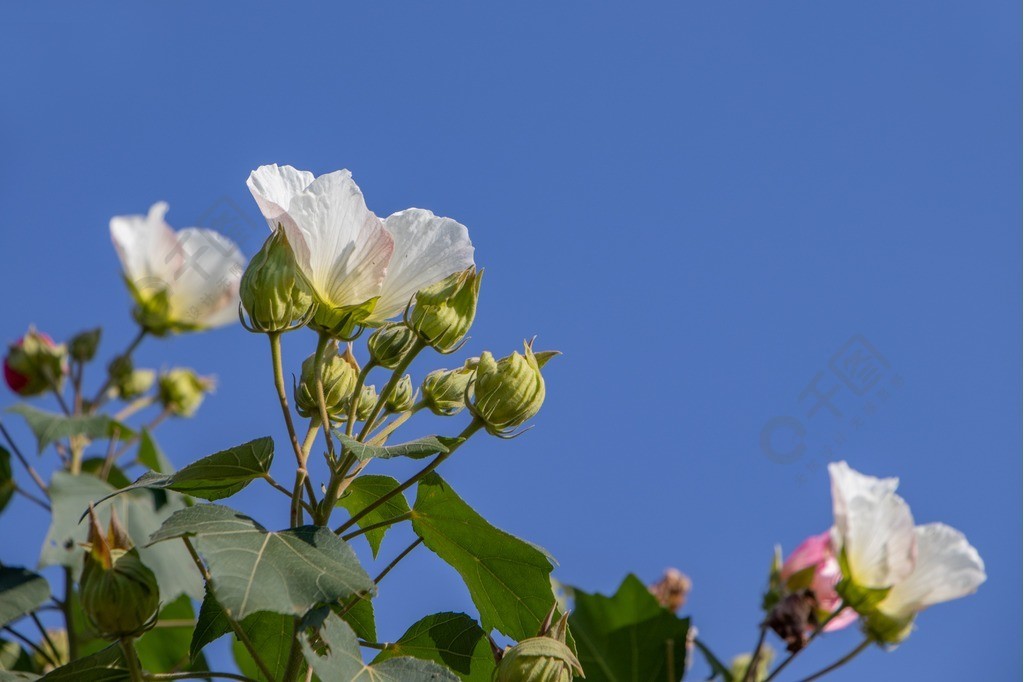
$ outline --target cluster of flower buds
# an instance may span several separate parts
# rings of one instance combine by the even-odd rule
[[[155,576],[143,563],[112,507],[108,530],[104,535],[94,509],[89,507],[90,527],[83,571],[80,583],[82,606],[89,620],[98,633],[106,639],[137,637],[155,624],[159,600],[159,592]]]
[[[572,682],[574,675],[583,676],[582,666],[566,642],[568,614],[563,614],[554,624],[550,624],[554,611],[554,607],[542,626],[537,636],[523,640],[513,647],[508,647],[501,655],[495,675],[495,682]]]
[[[278,228],[251,260],[241,279],[240,290],[241,303],[248,315],[252,331],[267,333],[284,332],[303,326],[313,314],[315,305],[310,287],[297,266],[293,252],[282,229]]]
[[[474,321],[483,273],[472,267],[456,273],[433,285],[417,292],[415,296],[415,305],[406,313],[406,321],[424,343],[444,354],[453,352],[459,348]]]
[[[203,401],[206,394],[212,392],[215,387],[215,382],[213,378],[200,376],[190,369],[184,368],[175,368],[160,374],[158,381],[158,401],[169,414],[180,417],[190,417],[196,412]]]
[[[56,344],[50,336],[30,328],[24,336],[9,346],[7,355],[4,362],[4,374],[6,383],[12,391],[23,396],[31,396],[38,395],[48,390],[59,390],[67,371],[68,349],[62,344]]]
[[[540,370],[553,357],[560,354],[556,351],[534,353],[531,342],[524,342],[524,354],[516,352],[497,361],[489,352],[482,353],[477,364],[472,385],[473,399],[469,407],[473,414],[484,423],[489,433],[500,436],[506,436],[538,413],[545,399],[545,383]]]

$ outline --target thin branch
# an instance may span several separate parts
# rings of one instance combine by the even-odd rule
[[[348,541],[373,530],[386,527],[411,519],[414,514],[410,511],[380,522],[369,525],[358,529],[345,535],[341,536],[343,540]]]
[[[6,625],[2,627],[3,631],[7,632],[24,643],[35,651],[50,664],[54,666],[55,668],[60,666],[60,662],[54,661],[49,653],[45,651],[37,644],[27,637],[23,635],[9,626]]]
[[[847,664],[858,655],[869,647],[872,642],[870,639],[865,639],[860,645],[831,665],[799,681],[802,682],[811,682],[818,679],[831,672]]]
[[[379,584],[388,574],[395,567],[418,546],[424,541],[421,537],[418,537],[382,570],[374,580],[374,584]]]
[[[38,473],[29,463],[15,443],[4,425],[0,421],[0,431],[11,450],[27,471],[42,492],[48,495],[48,489],[46,484]]]
[[[30,501],[39,506],[47,511],[51,510],[50,504],[41,499],[36,497],[32,494],[16,483],[13,486],[14,491],[20,494]]]

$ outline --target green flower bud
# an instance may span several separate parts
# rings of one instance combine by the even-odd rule
[[[464,271],[453,274],[440,282],[418,292],[415,296],[415,306],[407,315],[409,324],[424,342],[440,352],[448,353],[457,349],[461,340],[468,332],[474,321],[483,272],[472,267]]]
[[[59,390],[67,371],[66,363],[67,351],[64,345],[55,344],[49,336],[30,327],[27,333],[20,339],[9,346],[8,353],[4,361],[4,374],[6,382],[12,391],[22,396],[31,396],[38,395],[52,388]]]
[[[356,418],[360,421],[364,421],[369,417],[379,398],[375,386],[372,385],[368,386],[364,386],[360,394],[356,408]],[[347,416],[349,408],[349,402],[347,399],[343,416]]]
[[[241,302],[249,316],[250,322],[255,331],[266,333],[287,331],[306,321],[314,306],[311,288],[297,267],[294,255],[282,229],[278,228],[264,244],[258,253],[253,257],[241,278],[240,287]]]
[[[769,645],[765,644],[761,648],[756,667],[749,679],[755,682],[762,682],[767,678],[775,656],[775,652]],[[733,679],[739,682],[745,679],[744,676],[753,661],[753,655],[748,653],[735,656],[730,663],[730,667]]]
[[[387,323],[371,335],[366,342],[370,356],[377,365],[390,369],[397,367],[416,343],[416,333],[403,323]]]
[[[410,375],[407,374],[396,384],[394,388],[389,394],[385,402],[385,407],[388,412],[402,412],[410,409],[414,402],[414,393]]]
[[[567,615],[566,613],[553,627],[536,637],[525,639],[515,646],[507,649],[502,656],[495,674],[495,682],[572,682],[574,675],[583,676],[582,666],[572,651],[565,643]]]
[[[88,547],[80,583],[82,607],[92,625],[103,638],[112,639],[138,636],[155,624],[159,601],[159,592],[155,576],[143,563],[112,508],[108,532],[104,536],[94,510],[90,506],[90,529]]]
[[[435,414],[441,416],[452,416],[462,411],[466,406],[465,399],[466,389],[474,375],[476,366],[476,358],[466,362],[464,367],[451,370],[442,369],[433,371],[426,376],[422,384],[423,399],[429,409]]]
[[[170,414],[181,417],[191,417],[202,403],[206,393],[211,392],[216,384],[211,377],[201,377],[192,370],[185,368],[175,368],[161,374],[158,380],[158,398],[161,404]]]
[[[116,380],[113,384],[122,400],[130,400],[140,396],[148,392],[154,384],[156,377],[156,371],[149,369],[132,370],[132,371]]]
[[[68,345],[69,354],[71,358],[79,362],[87,362],[93,359],[97,351],[101,336],[102,328],[96,328],[91,330],[79,333],[72,338]]]
[[[348,398],[353,391],[357,380],[357,371],[344,355],[339,355],[337,343],[332,342],[324,352],[322,379],[326,409],[330,418],[341,419],[347,412]],[[320,414],[315,372],[315,353],[303,361],[299,383],[295,387],[294,395],[297,411],[306,419]]]
[[[532,342],[524,342],[524,354],[514,353],[497,361],[486,351],[481,355],[476,370],[473,389],[474,397],[470,409],[485,424],[488,431],[495,435],[504,435],[527,421],[539,412],[545,397],[545,384],[540,369],[556,352],[533,353]]]

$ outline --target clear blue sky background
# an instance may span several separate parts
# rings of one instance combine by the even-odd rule
[[[266,235],[243,181],[253,167],[277,161],[320,172],[349,167],[378,215],[418,205],[468,224],[486,273],[481,310],[467,352],[509,352],[529,335],[566,355],[549,365],[549,399],[532,432],[513,443],[482,438],[442,470],[461,494],[494,523],[546,547],[561,561],[557,577],[590,590],[611,591],[629,570],[650,581],[671,564],[693,576],[690,607],[702,636],[724,657],[754,645],[760,593],[774,542],[788,547],[831,524],[825,446],[867,473],[897,476],[919,522],[942,520],[964,530],[986,560],[990,579],[976,596],[924,613],[912,638],[892,654],[874,650],[833,679],[1016,679],[1021,663],[1020,4],[998,3],[518,3],[389,3],[385,6],[165,3],[101,8],[74,3],[6,6],[0,11],[2,236],[3,340],[12,341],[32,322],[59,338],[100,322],[106,328],[105,358],[130,339],[129,304],[106,230],[109,218],[167,199],[173,226],[193,225],[214,206],[238,205],[232,235],[250,255]],[[188,365],[219,376],[220,389],[194,420],[162,426],[158,438],[177,465],[269,431],[282,443],[264,340],[235,328],[145,344],[138,357],[149,366]],[[378,603],[381,637],[394,639],[412,621],[433,611],[473,609],[455,574],[423,549],[389,577]],[[33,564],[46,523],[21,501],[0,519],[4,562]],[[828,363],[857,334],[887,360],[873,389],[856,396]],[[787,464],[767,456],[760,442],[765,425],[785,414],[800,420],[807,450]],[[793,672],[810,672],[857,643],[852,631],[817,643]],[[272,527],[287,513],[273,493],[247,491],[238,504]],[[838,417],[801,393],[820,371],[820,390],[834,389]],[[291,369],[312,349],[312,335],[285,338]],[[770,449],[792,450],[795,431],[768,428]],[[415,428],[457,430],[454,420]],[[396,532],[384,555],[405,546]]]

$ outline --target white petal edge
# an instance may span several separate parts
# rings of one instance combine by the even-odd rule
[[[262,166],[251,172],[246,183],[258,206],[272,229],[276,229],[276,223],[282,213],[286,213],[292,198],[307,188],[316,179],[311,172],[299,170],[289,165],[280,166],[276,164]]]
[[[216,231],[203,228],[184,228],[177,233],[179,249],[184,258],[182,268],[177,272],[169,290],[169,299],[172,317],[177,321],[207,327],[219,327],[238,320],[239,284],[247,260],[233,241]]]
[[[916,539],[913,519],[909,506],[895,491],[899,480],[892,478],[881,479],[859,473],[843,462],[829,464],[835,523],[833,539],[836,550],[844,551],[851,576],[859,586],[873,588],[889,587],[910,575],[913,570],[916,556]]]
[[[474,250],[467,228],[453,219],[437,216],[426,209],[411,208],[390,215],[383,224],[394,240],[394,251],[381,290],[380,297],[370,322],[380,323],[402,313],[416,292],[474,265]]]
[[[152,284],[154,280],[166,281],[167,275],[177,268],[177,237],[172,228],[165,222],[164,217],[169,208],[167,202],[157,202],[151,206],[147,215],[135,215],[115,216],[110,221],[109,227],[112,241],[121,262],[126,278],[134,284],[144,286]]]
[[[983,561],[977,551],[960,531],[941,523],[932,523],[919,526],[915,529],[917,540],[918,554],[915,569],[907,579],[895,585],[879,606],[880,611],[899,619],[908,618],[929,606],[973,594],[987,578]]]

